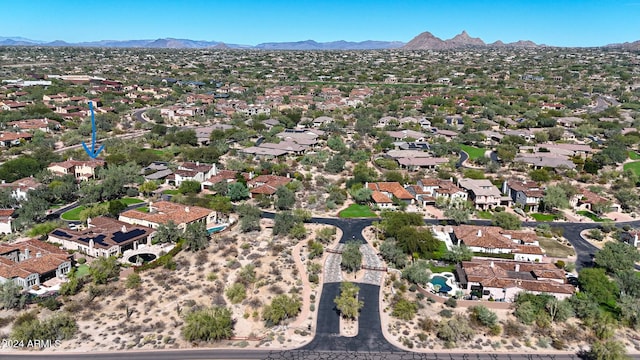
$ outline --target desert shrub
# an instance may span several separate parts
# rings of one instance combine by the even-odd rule
[[[225,292],[225,294],[229,300],[232,304],[236,304],[242,302],[246,297],[246,289],[244,285],[242,283],[236,282],[228,288]]]
[[[452,308],[456,308],[457,306],[457,301],[456,299],[451,297],[452,298],[447,299],[444,304],[448,307]]]

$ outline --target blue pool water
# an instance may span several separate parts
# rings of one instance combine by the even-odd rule
[[[440,292],[448,292],[452,290],[452,288],[446,284],[447,278],[443,276],[437,275],[433,275],[430,281],[431,284],[440,286]]]
[[[219,226],[207,229],[208,234],[210,234],[224,230],[227,226],[228,225],[223,225]]]

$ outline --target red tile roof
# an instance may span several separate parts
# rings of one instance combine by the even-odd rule
[[[414,199],[414,196],[405,189],[404,189],[400,183],[396,182],[376,182],[372,183],[368,183],[368,188],[375,192],[376,191],[384,192],[394,194],[392,195],[402,200],[407,200]]]
[[[153,212],[146,213],[138,210],[129,210],[121,213],[120,217],[121,221],[127,222],[126,218],[141,220],[157,224],[165,224],[172,220],[176,224],[188,224],[197,221],[206,217],[213,212],[212,210],[196,206],[187,206],[166,201],[161,201],[149,205],[149,208],[153,208]]]

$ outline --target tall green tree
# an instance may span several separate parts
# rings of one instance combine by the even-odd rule
[[[208,234],[204,223],[197,222],[187,225],[186,230],[184,236],[184,244],[189,250],[194,252],[202,250],[207,248],[209,244],[210,238],[209,234]]]
[[[337,308],[340,312],[343,317],[348,318],[355,319],[358,317],[360,309],[364,306],[364,302],[358,299],[357,295],[359,291],[359,287],[352,283],[346,282],[342,282],[340,286],[340,294],[333,300]]]
[[[362,254],[360,250],[360,243],[356,241],[350,241],[344,246],[342,254],[341,267],[349,272],[354,272],[361,268],[362,262]]]
[[[420,285],[424,285],[428,283],[431,278],[431,273],[428,262],[424,260],[419,260],[406,267],[402,272],[402,277],[407,279],[410,282]]]
[[[634,247],[622,242],[607,242],[604,247],[595,253],[595,264],[606,269],[609,273],[613,274],[627,270],[632,270],[636,262],[640,261],[640,252]]]
[[[120,272],[120,266],[115,257],[111,256],[109,257],[100,257],[92,262],[89,271],[93,281],[96,284],[106,284],[110,280],[114,279],[118,277]]]
[[[545,194],[542,200],[543,208],[547,211],[552,211],[556,209],[561,209],[569,207],[569,199],[566,192],[562,187],[555,185],[551,185],[546,188]]]
[[[230,197],[231,201],[238,201],[249,198],[249,191],[245,184],[239,182],[235,182],[228,185],[228,196]]]
[[[23,292],[23,288],[12,281],[7,281],[0,284],[0,302],[1,308],[6,309],[21,309],[25,306],[27,298]]]
[[[156,230],[156,232],[152,240],[157,243],[176,243],[180,238],[181,232],[177,225],[171,220],[164,224],[160,224]]]
[[[277,189],[275,194],[276,198],[275,205],[276,209],[281,210],[290,210],[294,206],[295,202],[295,196],[294,192],[285,186],[282,186]]]
[[[245,232],[256,231],[261,229],[260,224],[260,219],[261,211],[258,207],[248,204],[243,204],[238,206],[237,210],[240,218],[240,228],[241,232]]]
[[[517,215],[505,212],[499,212],[492,215],[492,222],[494,226],[497,226],[507,230],[520,230],[522,222]]]

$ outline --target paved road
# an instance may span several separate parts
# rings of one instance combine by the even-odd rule
[[[318,313],[315,338],[301,350],[320,351],[361,352],[365,353],[378,352],[399,352],[403,351],[387,342],[382,333],[379,310],[379,297],[380,287],[375,285],[358,283],[359,290],[359,298],[364,304],[358,322],[358,334],[354,337],[339,337],[340,330],[339,326],[340,322],[339,313],[333,301],[339,294],[340,283],[325,283],[323,289],[317,309]]]
[[[148,122],[144,117],[143,115],[145,111],[149,109],[150,108],[144,108],[134,111],[133,115],[135,119],[139,122],[143,124]]]
[[[466,152],[461,150],[459,153],[460,157],[458,161],[456,163],[455,167],[458,168],[462,167],[464,162],[469,158],[469,156]]]
[[[41,360],[46,359],[59,360],[91,358],[97,360],[127,359],[136,360],[213,359],[250,359],[287,360],[291,359],[356,360],[364,359],[371,360],[408,360],[412,359],[445,360],[578,360],[578,355],[568,354],[552,355],[541,352],[536,354],[449,353],[414,353],[402,351],[386,341],[382,333],[379,310],[379,286],[359,283],[360,290],[359,297],[364,303],[359,320],[358,336],[349,338],[339,336],[339,315],[332,300],[339,294],[339,283],[325,283],[317,309],[316,337],[308,344],[297,350],[277,351],[263,351],[242,349],[224,350],[209,349],[197,350],[171,350],[155,351],[78,354],[69,353],[49,354],[28,353],[16,354],[3,354],[1,359]],[[552,223],[553,226],[564,229],[564,235],[573,245],[578,255],[577,266],[588,266],[591,262],[591,255],[598,249],[579,236],[580,231],[599,226],[593,223]],[[361,239],[362,230],[378,219],[358,219],[312,218],[312,222],[337,226],[343,231],[342,243],[354,238]],[[472,221],[477,225],[488,225],[489,221]],[[534,221],[522,224],[527,227],[538,226]],[[438,224],[439,220],[426,220],[426,224]],[[263,217],[274,218],[274,213],[263,213]],[[625,224],[640,226],[640,220]],[[632,359],[640,360],[640,355],[632,355]]]

